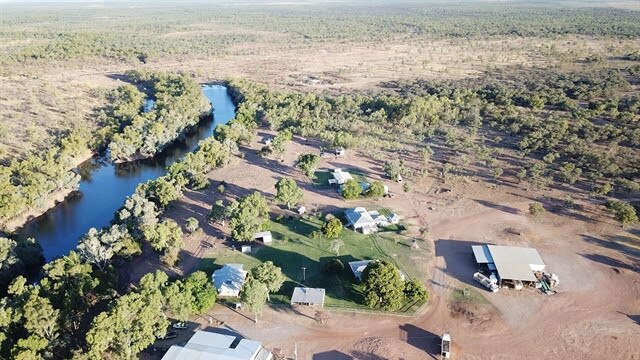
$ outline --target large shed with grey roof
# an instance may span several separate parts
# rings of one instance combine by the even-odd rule
[[[295,305],[318,306],[323,307],[325,298],[325,289],[319,288],[295,287],[292,296],[291,301],[291,305]]]
[[[513,280],[532,282],[537,282],[534,272],[543,272],[546,266],[542,260],[537,250],[532,248],[508,246],[486,245],[474,245],[472,248],[476,262],[481,265],[486,265],[490,271],[495,271],[500,282],[504,280],[515,281]]]
[[[163,357],[162,360],[192,360],[196,359],[203,360],[270,360],[274,358],[271,352],[264,348],[260,342],[243,338],[233,335],[222,334],[205,331],[197,331],[184,346],[172,345],[171,347]]]

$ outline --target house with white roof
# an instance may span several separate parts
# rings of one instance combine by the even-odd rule
[[[295,305],[316,306],[323,307],[325,298],[325,289],[320,288],[295,287],[291,299],[291,305]]]
[[[172,345],[162,358],[162,360],[269,360],[273,359],[271,352],[264,348],[260,342],[241,338],[237,336],[216,333],[205,331],[197,331],[184,346]]]
[[[353,178],[349,172],[346,172],[339,168],[337,168],[331,173],[334,179],[329,179],[328,182],[331,185],[342,185],[349,180],[353,179]]]
[[[377,210],[368,211],[363,207],[355,207],[357,208],[347,209],[344,214],[347,221],[347,227],[351,227],[355,231],[359,231],[366,235],[378,230],[378,226],[385,227],[399,222],[399,218],[397,214],[392,214],[389,216],[381,214]]]
[[[215,270],[212,276],[212,280],[218,293],[218,297],[238,297],[243,286],[248,272],[243,269],[243,264],[225,264],[221,269]]]
[[[362,260],[358,261],[354,261],[348,263],[355,277],[358,282],[362,281],[362,277],[363,273],[366,268],[370,263],[380,261],[378,260]],[[397,269],[398,273],[404,282],[406,278],[406,274],[399,269]]]

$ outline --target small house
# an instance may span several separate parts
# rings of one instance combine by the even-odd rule
[[[324,306],[325,293],[325,289],[317,288],[295,287],[292,296],[291,301],[291,305],[317,306],[322,307]]]
[[[342,185],[349,180],[353,178],[350,173],[346,172],[339,168],[337,168],[331,173],[334,179],[329,179],[328,182],[331,185]]]
[[[263,231],[265,232],[260,232],[255,234],[254,236],[254,240],[258,240],[263,242],[265,244],[271,244],[272,242],[272,235],[270,231]]]
[[[392,224],[398,224],[400,220],[399,216],[396,214],[394,213],[388,216],[388,221]]]
[[[267,139],[266,137],[263,141],[266,146],[271,146],[272,142],[273,142],[273,138],[269,137]]]
[[[249,245],[242,245],[241,248],[241,252],[244,253],[251,253],[252,249],[253,248]]]
[[[225,264],[221,269],[215,270],[212,276],[212,281],[217,290],[219,297],[238,297],[243,286],[247,275],[247,271],[243,270],[243,264]]]
[[[303,215],[306,211],[306,208],[304,206],[300,206],[297,210],[297,211],[299,215]]]

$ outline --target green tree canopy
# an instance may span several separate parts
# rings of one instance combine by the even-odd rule
[[[281,178],[275,185],[276,190],[277,192],[276,196],[276,200],[286,205],[289,209],[294,206],[301,202],[303,198],[303,193],[298,187],[294,179],[287,178]]]
[[[620,201],[608,201],[607,206],[610,212],[620,224],[624,225],[630,223],[638,221],[638,217],[635,208],[630,204],[626,202]]]
[[[258,321],[258,317],[262,312],[266,303],[268,296],[268,290],[267,285],[255,279],[250,278],[244,285],[241,294],[241,300],[244,305],[254,314],[254,320],[256,324]]]
[[[428,300],[429,296],[428,292],[422,283],[417,279],[413,279],[406,282],[403,290],[406,297],[409,301],[424,301]]]
[[[376,261],[369,264],[365,269],[362,276],[363,280],[362,287],[364,295],[365,303],[369,308],[381,308],[387,311],[394,311],[399,309],[402,305],[404,298],[404,292],[405,286],[403,281],[396,266],[386,261]]]
[[[313,177],[315,171],[320,161],[320,157],[315,154],[308,153],[308,154],[300,154],[297,160],[297,165],[305,174],[309,178]]]
[[[343,225],[341,221],[337,218],[334,217],[325,221],[322,227],[322,232],[326,237],[331,238],[337,238],[341,234],[343,229]]]
[[[176,222],[172,220],[166,220],[155,225],[146,227],[144,233],[145,238],[155,250],[167,252],[169,250],[181,247],[183,244],[182,240],[183,236],[182,230]]]
[[[382,197],[386,194],[385,185],[380,181],[373,181],[370,185],[366,192],[366,195],[370,197],[375,198],[377,199]]]
[[[346,199],[355,199],[361,196],[362,192],[362,189],[360,185],[357,180],[353,179],[348,179],[342,186],[341,192],[342,196]]]
[[[279,290],[284,282],[285,278],[280,267],[275,266],[272,261],[268,261],[263,263],[257,267],[251,270],[251,276],[258,281],[266,285],[267,289],[269,293],[273,293]]]
[[[258,192],[254,192],[229,205],[230,220],[229,224],[232,230],[232,236],[239,241],[253,241],[253,237],[257,232],[261,231],[263,226],[268,219],[268,211],[269,209],[266,198]]]

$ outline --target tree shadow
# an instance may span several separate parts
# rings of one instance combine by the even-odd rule
[[[521,214],[520,210],[519,210],[515,208],[499,204],[484,200],[475,199],[476,202],[484,206],[502,211],[508,213],[516,215],[520,215]]]
[[[640,239],[629,236],[617,235],[613,236],[609,236],[605,239],[601,239],[587,234],[582,234],[581,236],[586,242],[617,251],[625,255],[635,263],[640,262],[640,250],[637,249],[640,247]]]
[[[332,351],[328,351],[312,355],[312,360],[352,360],[355,358],[351,356],[339,351],[335,350],[330,350]]]
[[[426,352],[432,359],[437,359],[435,355],[440,355],[440,336],[437,335],[411,324],[404,324],[399,326],[400,332],[400,339],[406,341],[408,344]]]
[[[604,255],[592,253],[593,254],[579,254],[583,257],[592,261],[600,263],[604,265],[610,266],[614,270],[620,269],[624,269],[632,271],[640,274],[640,265],[637,261],[634,266],[634,264],[629,264],[620,260]]]

